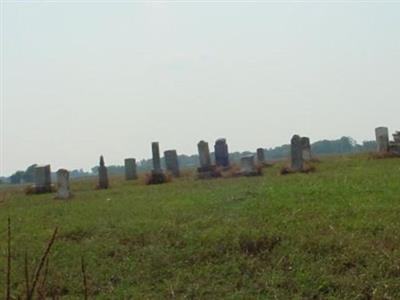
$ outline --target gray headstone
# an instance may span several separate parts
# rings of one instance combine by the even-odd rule
[[[255,175],[257,174],[257,168],[255,164],[254,156],[244,156],[246,157],[242,157],[240,161],[241,165],[241,174],[246,176]]]
[[[303,160],[305,161],[309,161],[312,159],[311,148],[310,139],[307,137],[301,137],[301,142],[302,150]]]
[[[137,171],[136,160],[133,158],[128,158],[124,160],[125,174],[125,179],[128,180],[133,180],[137,179]]]
[[[159,143],[157,142],[153,142],[152,145],[152,156],[153,168],[152,173],[155,174],[159,174],[163,173],[161,167],[160,152],[159,147]]]
[[[174,175],[172,176],[178,177],[180,176],[180,172],[179,167],[177,152],[176,150],[168,150],[164,152],[165,163],[166,165],[166,169]]]
[[[217,140],[216,141],[214,147],[215,158],[215,162],[218,167],[229,167],[229,157],[228,146],[226,142],[226,139],[222,138]]]
[[[70,191],[69,178],[69,173],[67,170],[63,169],[59,169],[57,172],[57,193],[56,198],[61,199],[68,199],[72,196]]]
[[[393,135],[393,138],[395,143],[399,143],[400,145],[400,131],[396,131]]]
[[[198,149],[200,164],[200,168],[202,168],[206,169],[210,167],[211,167],[211,158],[208,143],[204,141],[200,141],[198,144]]]
[[[291,169],[294,171],[299,171],[303,170],[303,154],[301,142],[301,139],[299,135],[294,135],[291,140]]]
[[[257,157],[257,161],[260,163],[264,163],[265,161],[265,153],[263,148],[258,148],[256,151]]]
[[[377,151],[382,153],[387,152],[388,152],[389,148],[389,135],[388,128],[386,127],[379,127],[375,129],[376,140],[377,146]]]
[[[35,192],[38,193],[47,193],[51,192],[51,174],[50,165],[46,165],[42,166],[36,166],[34,169],[34,182]]]
[[[103,189],[108,189],[109,185],[107,168],[105,166],[104,159],[102,155],[100,158],[100,164],[98,170],[98,174],[99,178],[98,188]]]

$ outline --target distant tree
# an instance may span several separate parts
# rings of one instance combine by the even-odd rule
[[[30,166],[29,166],[24,173],[22,177],[22,179],[26,182],[33,182],[34,180],[34,170],[37,165],[38,164],[34,164]]]
[[[10,183],[13,184],[20,184],[22,181],[24,173],[24,171],[18,171],[16,172],[12,175],[10,177]]]

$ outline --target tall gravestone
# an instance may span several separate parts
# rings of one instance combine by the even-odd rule
[[[108,189],[109,186],[108,175],[107,169],[105,165],[103,156],[100,157],[100,162],[98,170],[98,188],[101,189]]]
[[[152,156],[153,168],[152,173],[155,174],[159,174],[163,173],[161,166],[160,152],[159,147],[159,143],[157,142],[153,142],[152,145]]]
[[[304,166],[303,155],[302,147],[301,143],[301,139],[299,135],[294,135],[291,140],[291,169],[294,171],[302,171]]]
[[[56,198],[59,199],[67,199],[71,198],[72,195],[70,190],[69,179],[69,173],[67,170],[63,169],[59,169],[57,172],[57,193]]]
[[[198,149],[200,164],[200,169],[209,170],[212,165],[211,162],[211,158],[208,143],[204,141],[200,141],[198,144]]]
[[[172,173],[173,176],[178,177],[180,176],[179,164],[178,160],[177,151],[175,150],[168,150],[164,152],[164,155],[166,167],[167,170]]]
[[[35,193],[47,193],[51,192],[51,174],[50,165],[45,165],[43,166],[36,166],[34,169],[34,189]]]
[[[204,179],[221,176],[221,175],[216,169],[215,165],[213,165],[212,166],[210,153],[208,143],[204,141],[200,141],[198,144],[198,150],[199,156],[200,166],[198,169],[198,176],[200,179]]]
[[[389,151],[389,135],[388,128],[386,127],[379,127],[375,129],[376,140],[377,146],[377,151],[381,153],[384,153]]]
[[[222,167],[226,168],[229,167],[229,157],[228,146],[226,142],[226,139],[222,138],[217,140],[216,141],[214,147],[215,158],[215,162],[217,167]]]
[[[133,180],[137,179],[137,171],[136,160],[133,158],[128,158],[124,160],[125,174],[125,179],[128,180]]]
[[[303,160],[305,161],[309,161],[312,159],[311,148],[310,139],[307,137],[301,137],[301,142],[302,150]]]
[[[161,167],[161,161],[160,156],[159,143],[157,142],[153,142],[152,145],[152,156],[153,168],[151,174],[151,176],[148,182],[150,184],[159,184],[164,183],[168,180],[164,173]]]
[[[258,163],[262,163],[261,164],[265,163],[265,153],[263,148],[258,148],[256,151],[257,159]]]
[[[254,156],[244,156],[246,157],[242,157],[240,161],[241,163],[241,169],[240,173],[245,176],[250,176],[261,175],[261,171],[258,170],[255,164]]]

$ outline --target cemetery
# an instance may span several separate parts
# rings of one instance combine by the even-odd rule
[[[124,158],[125,173],[123,177],[108,176],[106,157],[100,156],[97,178],[71,181],[67,169],[58,169],[55,183],[50,180],[51,165],[35,166],[33,192],[26,195],[23,189],[1,189],[0,215],[3,227],[0,248],[6,254],[7,234],[7,218],[10,218],[12,262],[11,274],[14,296],[24,295],[26,282],[22,270],[26,268],[33,273],[46,246],[52,248],[43,259],[43,269],[37,273],[39,285],[34,288],[34,293],[69,299],[81,298],[85,293],[90,298],[111,299],[140,298],[209,298],[223,298],[233,294],[247,298],[324,298],[328,295],[335,298],[386,299],[400,297],[399,206],[393,206],[399,199],[400,160],[396,157],[399,144],[399,131],[395,132],[391,142],[388,128],[378,127],[376,131],[377,153],[391,153],[383,159],[377,159],[371,154],[324,157],[311,173],[307,172],[315,158],[309,138],[294,134],[290,140],[290,154],[287,160],[275,162],[266,169],[264,164],[268,158],[261,147],[252,155],[243,156],[238,166],[230,161],[227,139],[216,139],[214,157],[211,156],[207,140],[196,144],[200,160],[197,168],[183,173],[179,166],[177,150],[164,150],[166,171],[162,168],[159,142],[151,143],[153,169],[147,174],[137,173],[136,158]],[[0,264],[1,269],[8,269],[4,254]],[[291,176],[281,176],[283,168]],[[4,293],[4,283],[0,291]]]

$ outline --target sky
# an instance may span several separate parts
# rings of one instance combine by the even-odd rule
[[[211,149],[217,138],[226,137],[230,151],[254,150],[259,147],[267,148],[289,143],[292,134],[308,135],[312,141],[350,136],[360,142],[374,139],[374,127],[387,126],[391,132],[400,129],[400,2],[378,2],[292,1],[283,3],[254,1],[174,1],[143,2],[125,1],[1,1],[1,111],[0,176],[8,176],[17,170],[24,170],[31,164],[51,164],[52,170],[83,168],[87,170],[98,164],[99,156],[104,155],[106,164],[122,165],[125,157],[151,158],[151,141],[159,141],[161,151],[176,149],[179,154],[196,154],[199,140],[208,140]]]

